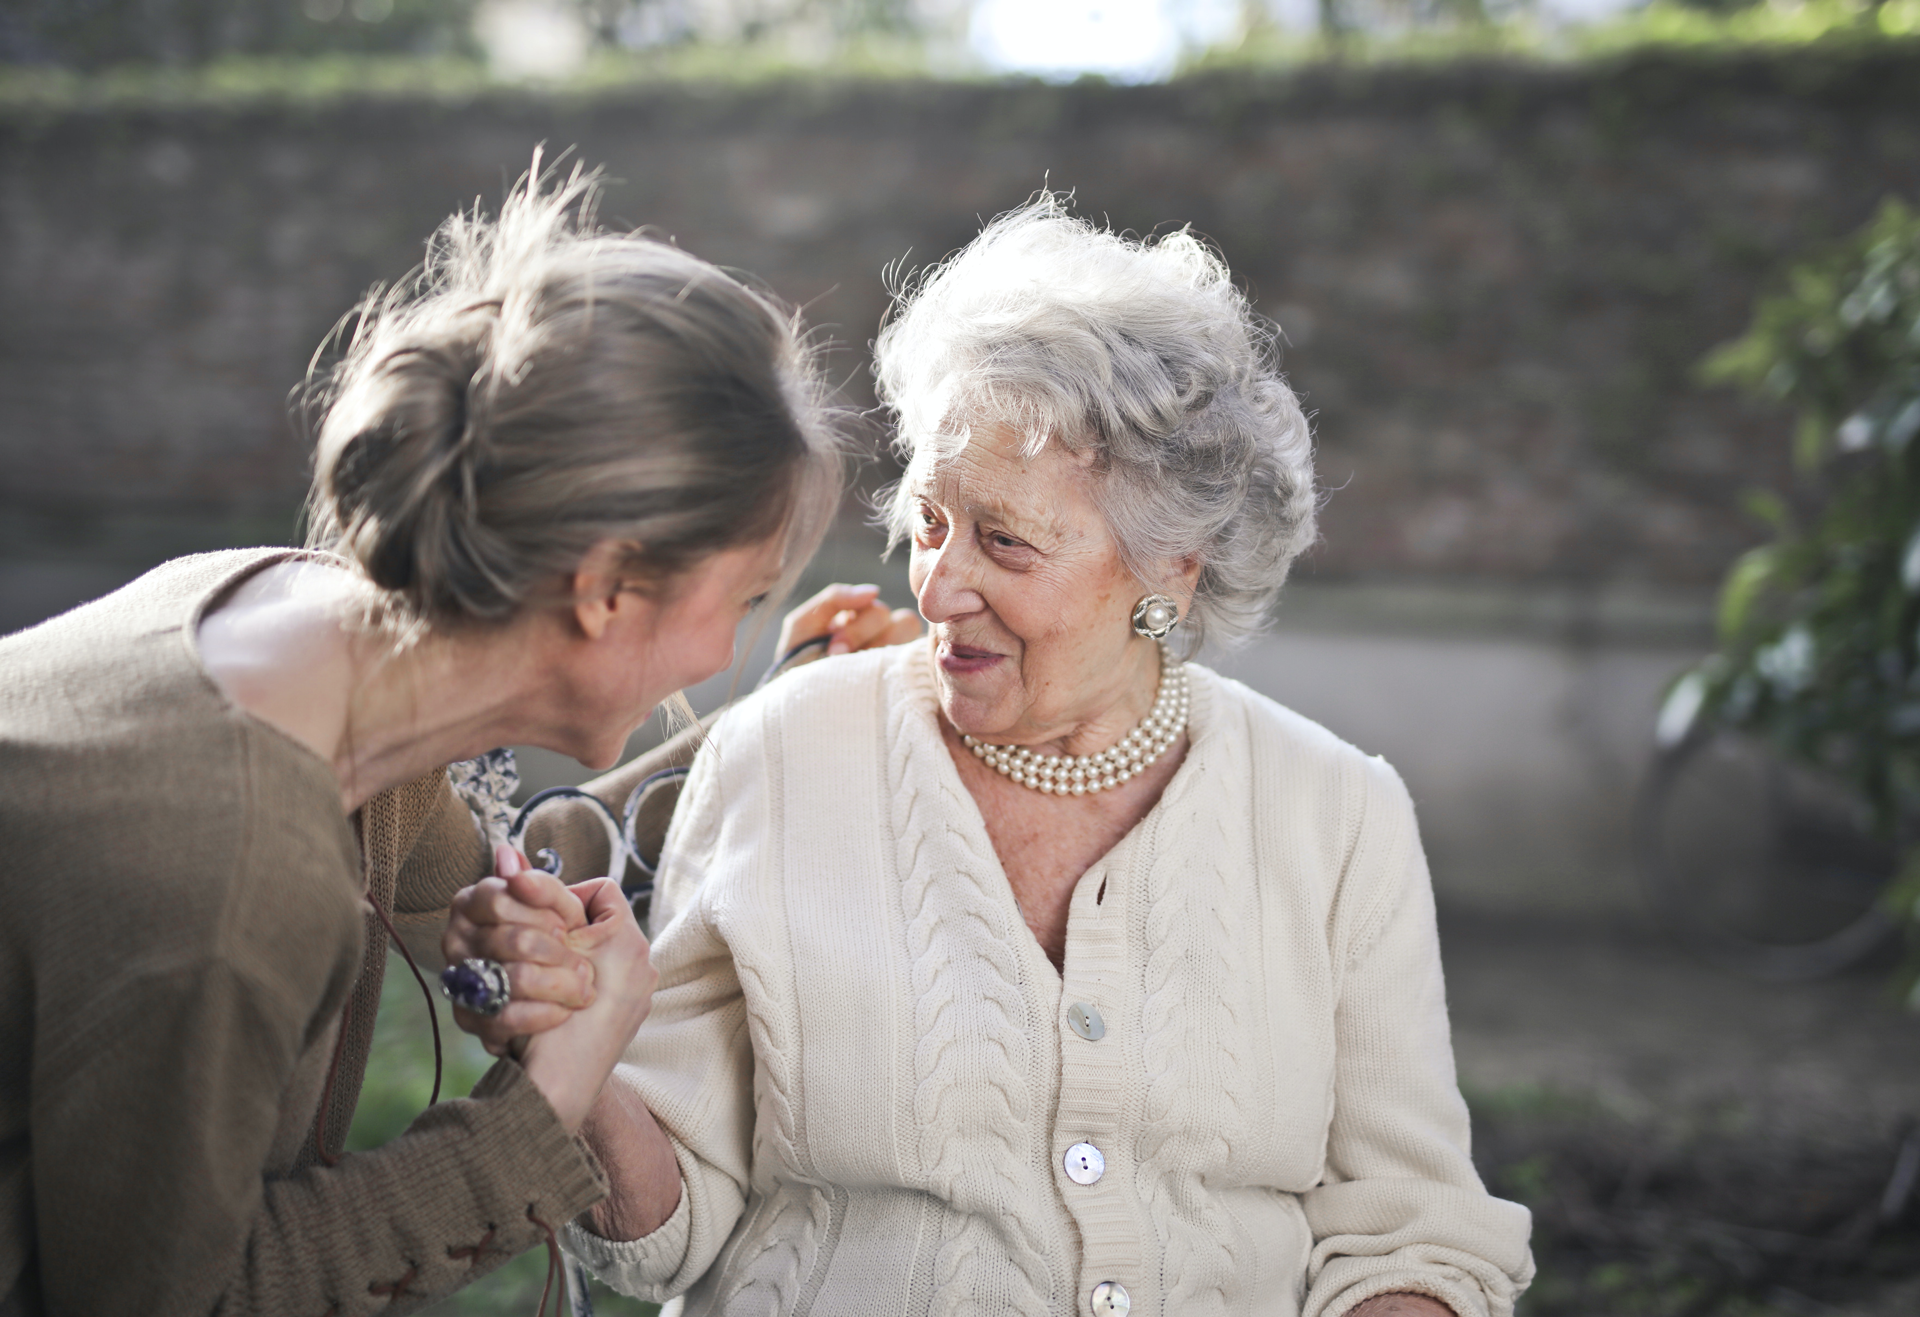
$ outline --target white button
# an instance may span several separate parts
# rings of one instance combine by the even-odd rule
[[[1129,1293],[1119,1282],[1105,1281],[1095,1286],[1090,1293],[1090,1308],[1095,1317],[1121,1317],[1130,1312],[1131,1303]]]
[[[1103,1177],[1105,1169],[1105,1157],[1098,1148],[1089,1143],[1082,1142],[1071,1146],[1066,1152],[1063,1160],[1066,1173],[1073,1182],[1080,1185],[1092,1185]]]
[[[1104,1036],[1105,1030],[1104,1022],[1096,1006],[1083,1002],[1077,1002],[1070,1007],[1068,1013],[1068,1021],[1071,1028],[1079,1037],[1089,1041],[1098,1041]]]

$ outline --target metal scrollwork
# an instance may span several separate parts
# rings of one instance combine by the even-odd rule
[[[635,833],[640,809],[647,791],[658,782],[685,777],[691,770],[686,767],[671,767],[648,775],[630,793],[619,817],[600,799],[579,787],[565,786],[546,789],[530,797],[516,815],[508,832],[508,843],[524,852],[523,841],[538,808],[560,800],[577,800],[585,803],[604,828],[609,847],[610,867],[623,875],[622,891],[640,909],[652,896],[657,869],[643,858]],[[557,877],[563,877],[564,860],[552,847],[542,848],[531,857],[538,866]],[[635,877],[626,877],[629,865]]]

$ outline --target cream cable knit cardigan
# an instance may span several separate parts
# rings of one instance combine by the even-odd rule
[[[915,645],[817,663],[782,679],[729,713],[699,756],[663,859],[659,994],[624,1062],[672,1141],[685,1184],[674,1216],[646,1239],[616,1244],[571,1226],[568,1246],[617,1289],[654,1299],[688,1292],[688,1314],[1087,1314],[1094,1285],[1121,1282],[1134,1313],[1336,1316],[1371,1295],[1405,1289],[1437,1296],[1463,1317],[1506,1317],[1532,1273],[1526,1210],[1486,1194],[1468,1158],[1468,1118],[1455,1081],[1428,877],[1408,794],[1391,768],[1241,685],[1194,666],[1190,752],[1154,810],[1075,886],[1062,976],[1033,939],[939,733],[924,647]],[[1067,1178],[1062,1155],[1083,1141],[1104,1153],[1105,1175],[1089,1186]],[[1090,1042],[1068,1027],[1073,1004],[1096,1005],[1106,1033]]]

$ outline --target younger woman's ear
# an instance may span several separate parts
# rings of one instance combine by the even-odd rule
[[[571,587],[575,619],[587,639],[599,639],[611,624],[622,603],[622,595],[630,590],[630,572],[623,572],[622,567],[629,562],[636,546],[626,542],[606,538],[595,543],[582,558],[573,575]]]

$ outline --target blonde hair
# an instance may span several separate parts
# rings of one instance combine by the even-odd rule
[[[590,547],[606,539],[631,546],[618,568],[653,589],[714,552],[785,533],[788,584],[826,532],[841,489],[844,448],[812,346],[793,314],[766,294],[663,241],[594,227],[597,177],[576,166],[564,179],[541,172],[539,153],[493,220],[476,210],[450,217],[433,236],[422,270],[398,287],[374,290],[353,313],[351,340],[336,367],[311,373],[305,408],[316,443],[308,539],[355,562],[399,617],[420,627],[506,620],[571,576]]]

